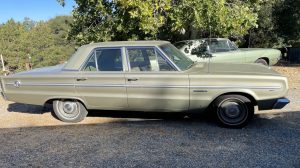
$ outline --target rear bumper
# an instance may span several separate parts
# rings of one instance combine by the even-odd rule
[[[290,102],[287,98],[277,98],[279,99],[264,100],[257,102],[258,106],[258,109],[261,110],[266,110],[277,109],[281,109]]]

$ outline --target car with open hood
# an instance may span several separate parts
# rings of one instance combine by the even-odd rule
[[[261,110],[282,108],[290,101],[284,97],[288,90],[287,78],[268,67],[258,64],[197,63],[187,57],[169,42],[165,41],[121,41],[119,42],[104,42],[85,45],[79,48],[75,53],[65,64],[49,67],[40,68],[1,77],[1,94],[7,100],[22,103],[40,105],[47,103],[52,103],[54,112],[59,119],[66,122],[79,122],[87,116],[89,110],[118,110],[152,112],[174,112],[197,113],[205,111],[215,114],[218,121],[225,126],[234,127],[243,127],[253,117],[255,105]]]
[[[281,58],[281,51],[276,49],[268,48],[238,48],[235,43],[225,38],[204,38],[206,39],[187,40],[174,43],[177,48],[187,56],[194,61],[199,62],[214,62],[227,63],[225,62],[232,63],[259,63],[265,65],[275,65]]]

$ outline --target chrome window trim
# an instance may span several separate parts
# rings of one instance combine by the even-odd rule
[[[163,57],[165,57],[170,64],[174,67],[176,71],[183,71],[171,60],[170,59],[164,51],[160,49],[161,48],[156,46],[157,50],[161,53]]]
[[[129,70],[127,58],[126,48],[123,46],[122,49],[122,59],[123,63],[122,61],[123,68],[123,72],[128,72]]]
[[[94,49],[96,48],[92,49],[86,58],[81,65],[79,69],[79,71],[85,71],[83,69],[84,67],[87,63],[90,58],[94,53]]]
[[[157,49],[155,51],[159,53],[163,58],[174,70],[175,71],[181,71],[177,66],[177,65],[172,62],[169,58],[169,57],[166,56],[159,47],[154,47]],[[165,71],[168,72],[173,72],[171,71]]]
[[[99,71],[97,58],[96,55],[97,57],[96,53],[97,55],[97,50],[94,50],[94,59],[96,67],[96,72],[98,72]]]
[[[123,59],[122,60],[122,71],[99,71],[97,67],[97,71],[84,71],[83,69],[84,67],[87,63],[90,58],[93,54],[94,53],[95,53],[95,57],[96,65],[97,66],[96,56],[96,52],[97,50],[106,49],[119,49],[120,51],[121,57],[123,57],[122,48],[122,46],[118,47],[99,47],[93,48],[91,52],[90,52],[85,60],[84,62],[83,60],[83,62],[79,69],[80,72],[99,72],[97,73],[101,72],[99,73],[108,72],[124,72]]]
[[[131,72],[131,68],[130,63],[128,51],[127,49],[129,48],[125,47],[126,59],[127,64],[128,68],[128,72]]]
[[[180,69],[175,65],[174,67],[174,63],[162,52],[161,51],[159,48],[160,47],[154,46],[125,46],[126,54],[127,65],[128,67],[129,72],[131,72],[130,60],[129,59],[128,49],[135,48],[153,48],[157,58],[157,53],[161,54],[162,58],[167,61],[168,64],[173,68],[174,68],[175,71],[179,71]],[[154,71],[140,71],[142,72],[137,72],[139,73],[144,72],[142,73],[147,73],[152,72]],[[155,71],[158,72],[175,72],[173,71]]]

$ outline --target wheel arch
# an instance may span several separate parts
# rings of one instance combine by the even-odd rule
[[[270,59],[268,57],[262,56],[264,57],[259,57],[259,58],[255,60],[255,62],[259,60],[260,59],[262,59],[266,61],[269,66],[270,64]]]
[[[83,99],[76,97],[61,97],[57,96],[59,97],[51,97],[46,100],[44,104],[51,104],[56,100],[66,99],[67,100],[76,100],[80,102],[81,104],[82,102],[82,104],[86,109],[87,107]]]
[[[221,96],[228,95],[239,95],[244,96],[249,99],[254,106],[258,105],[257,104],[257,102],[253,95],[249,94],[251,93],[241,92],[225,92],[227,93],[223,93],[219,95],[214,97],[214,98],[209,105],[210,108],[212,105],[215,101],[215,100]]]

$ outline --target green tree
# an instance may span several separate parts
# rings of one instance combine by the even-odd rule
[[[58,16],[46,22],[36,22],[26,17],[23,22],[15,22],[14,20],[10,20],[0,26],[0,54],[3,54],[6,63],[7,63],[6,67],[14,71],[21,71],[26,69],[25,66],[26,63],[32,63],[33,68],[58,64],[63,62],[67,60],[75,50],[75,43],[67,40],[68,31],[70,28],[70,22],[72,22],[72,16]]]
[[[9,67],[16,70],[20,62],[20,56],[22,51],[21,50],[22,42],[21,38],[24,34],[26,31],[24,26],[20,23],[16,22],[13,19],[9,20],[4,24],[0,25],[0,54],[2,54],[5,60]]]
[[[23,50],[28,54],[24,54],[27,58],[23,57],[23,59],[28,59],[30,56],[33,67],[39,67],[58,64],[67,60],[75,50],[75,44],[72,42],[67,40],[67,36],[70,22],[71,22],[71,16],[58,16],[46,22],[40,22],[35,25],[31,30],[26,33],[26,37],[24,37],[23,46]]]
[[[261,3],[267,0],[251,0],[247,1],[233,0],[156,0],[75,0],[77,4],[73,11],[74,22],[71,26],[69,37],[76,39],[79,44],[82,44],[99,41],[118,40],[143,39],[164,39],[172,41],[182,38],[194,38],[208,36],[210,29],[214,36],[241,36],[247,33],[249,29],[256,26],[257,14]],[[63,4],[63,0],[58,1]]]
[[[299,46],[300,42],[300,1],[298,0],[279,0],[279,4],[278,2],[275,7],[277,9],[274,11],[276,26],[276,31],[278,32],[279,36],[283,37],[286,43],[289,44],[293,44],[298,43]]]
[[[244,47],[273,47],[278,48],[286,46],[294,45],[295,43],[300,42],[300,1],[294,0],[272,0],[261,3],[261,9],[258,13],[259,18],[257,22],[259,26],[250,30],[248,35],[245,36],[246,43],[245,41]]]
[[[22,23],[26,31],[28,31],[32,29],[36,24],[36,22],[27,17],[25,17]]]
[[[277,4],[279,3],[279,0],[274,0],[272,1],[267,1],[261,4],[261,8],[264,9],[258,12],[258,22],[257,20],[258,27],[253,29],[249,30],[249,34],[245,37],[246,41],[244,45],[244,47],[257,47],[262,48],[266,47],[270,48],[275,47],[279,47],[283,45],[283,38],[279,37],[278,33],[276,29],[276,23],[274,13],[276,5]]]

